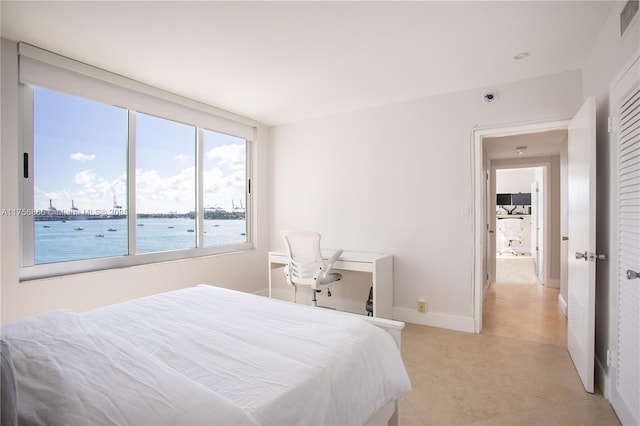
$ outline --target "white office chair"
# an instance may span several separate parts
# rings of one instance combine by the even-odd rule
[[[503,248],[497,253],[502,254],[506,253],[518,256],[518,252],[513,248],[514,244],[522,244],[523,230],[522,217],[506,217],[504,218],[499,218],[499,229],[503,245],[503,247],[506,242],[507,246]]]
[[[294,302],[296,301],[298,285],[309,285],[312,290],[312,305],[317,307],[316,293],[321,292],[325,287],[329,296],[331,296],[330,287],[333,283],[341,280],[342,275],[338,273],[331,273],[330,271],[333,265],[343,252],[343,250],[338,250],[326,261],[323,259],[320,247],[320,234],[312,231],[306,231],[289,230],[280,232],[284,241],[288,258],[284,270],[287,282],[294,287]]]

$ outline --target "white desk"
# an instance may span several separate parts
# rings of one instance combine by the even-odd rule
[[[393,307],[393,255],[387,254],[366,252],[344,251],[334,265],[332,270],[339,270],[372,273],[373,299],[373,316],[381,318],[392,319]],[[272,275],[273,269],[281,267],[287,263],[287,256],[285,250],[269,251],[269,297],[272,297]],[[323,256],[327,259],[335,250],[323,250]],[[362,300],[363,312],[366,298]],[[343,283],[348,286],[348,281]]]

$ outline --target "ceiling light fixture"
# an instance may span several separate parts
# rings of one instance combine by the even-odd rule
[[[526,152],[527,146],[518,146],[520,147],[516,147],[516,151],[519,155],[523,155]]]
[[[517,54],[512,58],[515,60],[521,60],[529,56],[531,54],[528,52],[521,52]]]

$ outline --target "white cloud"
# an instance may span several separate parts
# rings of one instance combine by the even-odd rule
[[[174,211],[185,213],[195,209],[195,167],[190,167],[173,176],[163,176],[156,170],[136,170],[136,181],[137,213],[160,213]],[[204,171],[204,205],[208,207],[220,207],[230,210],[234,201],[238,205],[241,199],[244,200],[244,193],[245,175],[244,170],[225,175],[219,168],[214,168]]]
[[[76,173],[74,178],[74,182],[85,187],[89,187],[93,186],[95,181],[96,175],[90,168],[89,170],[84,170]]]
[[[157,213],[175,211],[184,213],[195,210],[195,167],[186,168],[176,175],[166,177],[162,176],[155,170],[144,170],[140,169],[136,170],[136,189],[137,203],[136,208],[139,213]]]
[[[141,213],[165,213],[173,211],[184,213],[191,211],[195,208],[195,167],[187,167],[174,175],[168,176],[157,170],[136,169],[136,212]],[[72,199],[80,211],[112,208],[114,194],[116,195],[118,204],[126,208],[127,200],[126,177],[124,173],[112,179],[106,180],[93,169],[87,169],[74,174],[73,184],[56,192],[47,192],[36,189],[36,205],[40,208],[48,208],[49,198],[57,208],[70,209]],[[241,170],[225,171],[218,167],[211,167],[204,171],[204,205],[231,210],[233,203],[238,206],[245,196],[244,157]],[[217,158],[231,160],[231,156],[218,155]],[[224,154],[221,150],[217,154]]]
[[[174,157],[174,159],[181,161],[185,161],[189,159],[189,156],[184,154],[179,154]]]
[[[212,160],[217,160],[217,165],[225,165],[232,169],[245,169],[246,153],[244,145],[231,144],[215,147],[207,152],[207,159]]]
[[[71,159],[83,162],[86,161],[90,161],[95,160],[96,156],[95,154],[84,154],[79,152],[77,153],[71,154],[70,157]]]
[[[52,200],[53,206],[61,210],[70,210],[72,200],[77,208],[82,212],[89,212],[98,209],[111,209],[113,205],[113,196],[116,194],[118,204],[122,205],[126,205],[126,176],[123,174],[110,181],[108,181],[98,175],[92,170],[85,170],[75,174],[73,183],[77,185],[66,186],[56,191],[47,191],[43,190],[38,187],[34,187],[34,207],[41,209],[46,209],[49,205],[49,199]]]

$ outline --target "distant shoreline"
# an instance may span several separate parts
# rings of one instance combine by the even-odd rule
[[[98,220],[125,219],[129,216],[127,213],[117,214],[83,214],[79,213],[69,214],[64,212],[57,211],[49,213],[43,214],[38,214],[34,216],[35,221],[62,221],[85,220]],[[204,219],[233,220],[245,220],[245,212],[230,212],[222,210],[205,211],[204,215]],[[187,213],[140,213],[136,215],[136,219],[162,218],[160,219],[175,218],[180,218],[195,219],[195,212]]]

